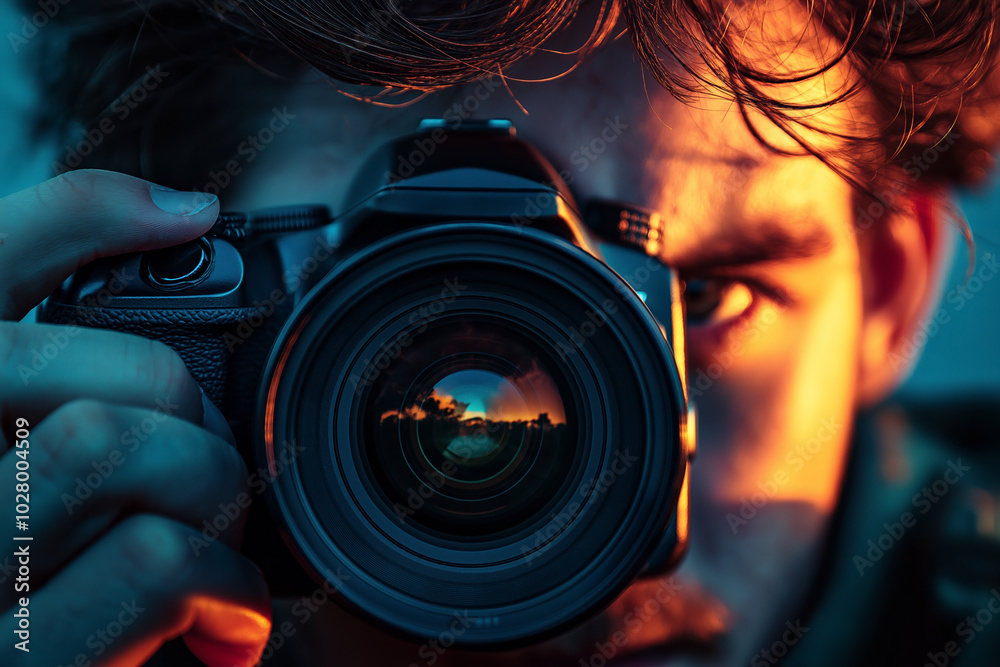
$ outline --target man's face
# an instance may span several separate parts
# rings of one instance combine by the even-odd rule
[[[735,105],[705,101],[692,108],[676,101],[641,71],[628,40],[619,38],[567,76],[543,83],[511,83],[516,103],[499,80],[436,94],[406,108],[386,109],[344,99],[326,86],[301,86],[286,102],[297,118],[225,195],[227,208],[248,208],[304,201],[324,201],[339,211],[346,182],[369,150],[389,139],[414,130],[419,119],[457,113],[459,117],[514,119],[519,136],[538,147],[559,170],[568,170],[578,200],[596,197],[626,200],[659,211],[667,222],[659,257],[687,279],[689,383],[699,414],[699,444],[691,475],[691,541],[688,556],[668,580],[641,580],[628,589],[600,618],[517,657],[563,655],[586,661],[610,651],[619,656],[663,643],[670,651],[646,655],[653,665],[671,655],[678,664],[740,664],[781,639],[787,621],[794,625],[817,566],[821,545],[837,500],[847,455],[855,398],[862,306],[860,257],[852,233],[851,188],[815,157],[783,157],[765,150],[748,131]],[[471,655],[469,664],[484,664],[485,656]],[[764,132],[780,140],[780,132],[764,127]],[[534,76],[550,74],[537,64]],[[532,65],[517,73],[531,77]]]

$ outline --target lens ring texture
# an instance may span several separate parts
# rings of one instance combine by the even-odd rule
[[[549,234],[497,224],[471,222],[436,225],[390,237],[358,253],[322,280],[293,313],[273,349],[263,377],[257,413],[257,455],[276,475],[266,495],[286,540],[314,579],[333,581],[340,572],[340,603],[404,636],[420,640],[462,626],[456,645],[512,645],[537,640],[585,619],[611,601],[639,571],[670,518],[679,490],[681,388],[669,348],[654,318],[624,281],[595,257]],[[449,446],[468,444],[466,429],[484,424],[520,435],[519,448],[495,476],[458,483],[439,473]],[[502,393],[506,407],[509,419],[487,418]],[[475,452],[488,467],[495,443]],[[407,435],[420,428],[435,437],[414,438]]]

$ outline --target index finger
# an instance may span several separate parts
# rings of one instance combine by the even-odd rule
[[[213,195],[197,192],[180,192],[120,173],[100,170],[79,170],[70,172],[0,199],[0,319],[20,319],[59,285],[72,271],[99,257],[171,246],[193,239],[208,231],[218,216],[218,199]]]
[[[165,344],[130,334],[71,326],[59,327],[44,324],[0,322],[0,416],[16,414],[37,422],[64,404],[82,398],[86,398],[149,408],[160,407],[161,400],[170,403],[169,413],[197,424],[202,423],[204,412],[200,389],[179,356]],[[41,356],[37,350],[47,345],[56,350],[48,358]]]

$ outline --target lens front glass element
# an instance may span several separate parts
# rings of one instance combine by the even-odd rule
[[[430,391],[420,391],[416,400],[395,415],[398,419],[413,415],[409,425],[412,437],[424,461],[451,482],[458,484],[488,483],[496,480],[518,460],[522,459],[532,420],[525,397],[514,380],[494,371],[477,369],[475,359],[466,363],[470,368],[450,373],[434,383]]]
[[[633,580],[660,539],[679,498],[682,448],[677,420],[683,397],[679,374],[656,319],[618,275],[587,252],[533,228],[473,221],[429,226],[386,238],[353,256],[318,283],[290,316],[269,357],[259,398],[257,456],[273,475],[267,490],[268,506],[287,544],[316,582],[344,581],[337,594],[348,607],[418,643],[453,628],[456,617],[474,619],[455,644],[480,647],[521,643],[553,634],[596,614]]]
[[[416,506],[413,518],[428,527],[455,535],[484,534],[513,527],[539,510],[558,493],[578,450],[573,441],[577,428],[567,421],[567,382],[538,345],[511,327],[474,319],[442,323],[408,337],[408,344],[380,373],[368,398],[365,442],[371,468],[384,494],[393,502]]]

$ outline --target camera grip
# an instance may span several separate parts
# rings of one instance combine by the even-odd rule
[[[46,303],[40,320],[52,323],[110,329],[164,342],[175,350],[209,398],[218,406],[225,406],[230,353],[225,343],[225,334],[240,322],[259,312],[256,308],[248,307],[209,309],[147,309],[97,308],[59,303]]]

